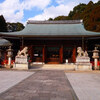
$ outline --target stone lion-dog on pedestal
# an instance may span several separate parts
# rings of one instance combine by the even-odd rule
[[[88,55],[87,51],[84,52],[81,47],[78,47],[77,49],[77,53],[78,53],[77,57],[88,57]]]
[[[21,50],[18,51],[17,56],[18,57],[22,56],[26,56],[27,58],[28,54],[28,47],[24,47],[24,49],[20,51]]]

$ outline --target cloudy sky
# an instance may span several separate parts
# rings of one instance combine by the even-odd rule
[[[6,21],[11,22],[20,22],[25,23],[28,19],[39,20],[46,20],[50,18],[50,17],[53,18],[60,15],[68,15],[69,11],[73,9],[73,7],[79,4],[80,3],[86,3],[86,4],[91,0],[0,0],[0,16],[1,14],[5,16]],[[97,2],[99,0],[92,0],[93,2]]]

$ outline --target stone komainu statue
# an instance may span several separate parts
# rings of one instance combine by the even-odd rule
[[[28,47],[25,47],[24,49],[20,51],[21,50],[18,51],[17,56],[18,57],[22,56],[26,56],[27,58],[28,54]]]
[[[87,51],[84,52],[81,47],[78,47],[77,49],[77,53],[78,53],[77,57],[88,57],[88,55]]]

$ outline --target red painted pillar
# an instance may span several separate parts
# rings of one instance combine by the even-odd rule
[[[61,46],[60,49],[60,63],[63,63],[63,46]]]
[[[76,61],[76,47],[74,47],[73,50],[72,59],[74,64]]]
[[[5,56],[5,60],[7,60],[7,52],[5,52],[4,55]]]
[[[45,51],[46,53],[45,49],[45,45],[43,48],[43,55],[42,59],[43,57],[43,61],[45,64]]]

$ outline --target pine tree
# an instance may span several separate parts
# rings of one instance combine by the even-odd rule
[[[7,24],[2,14],[0,17],[0,32],[7,32]]]

